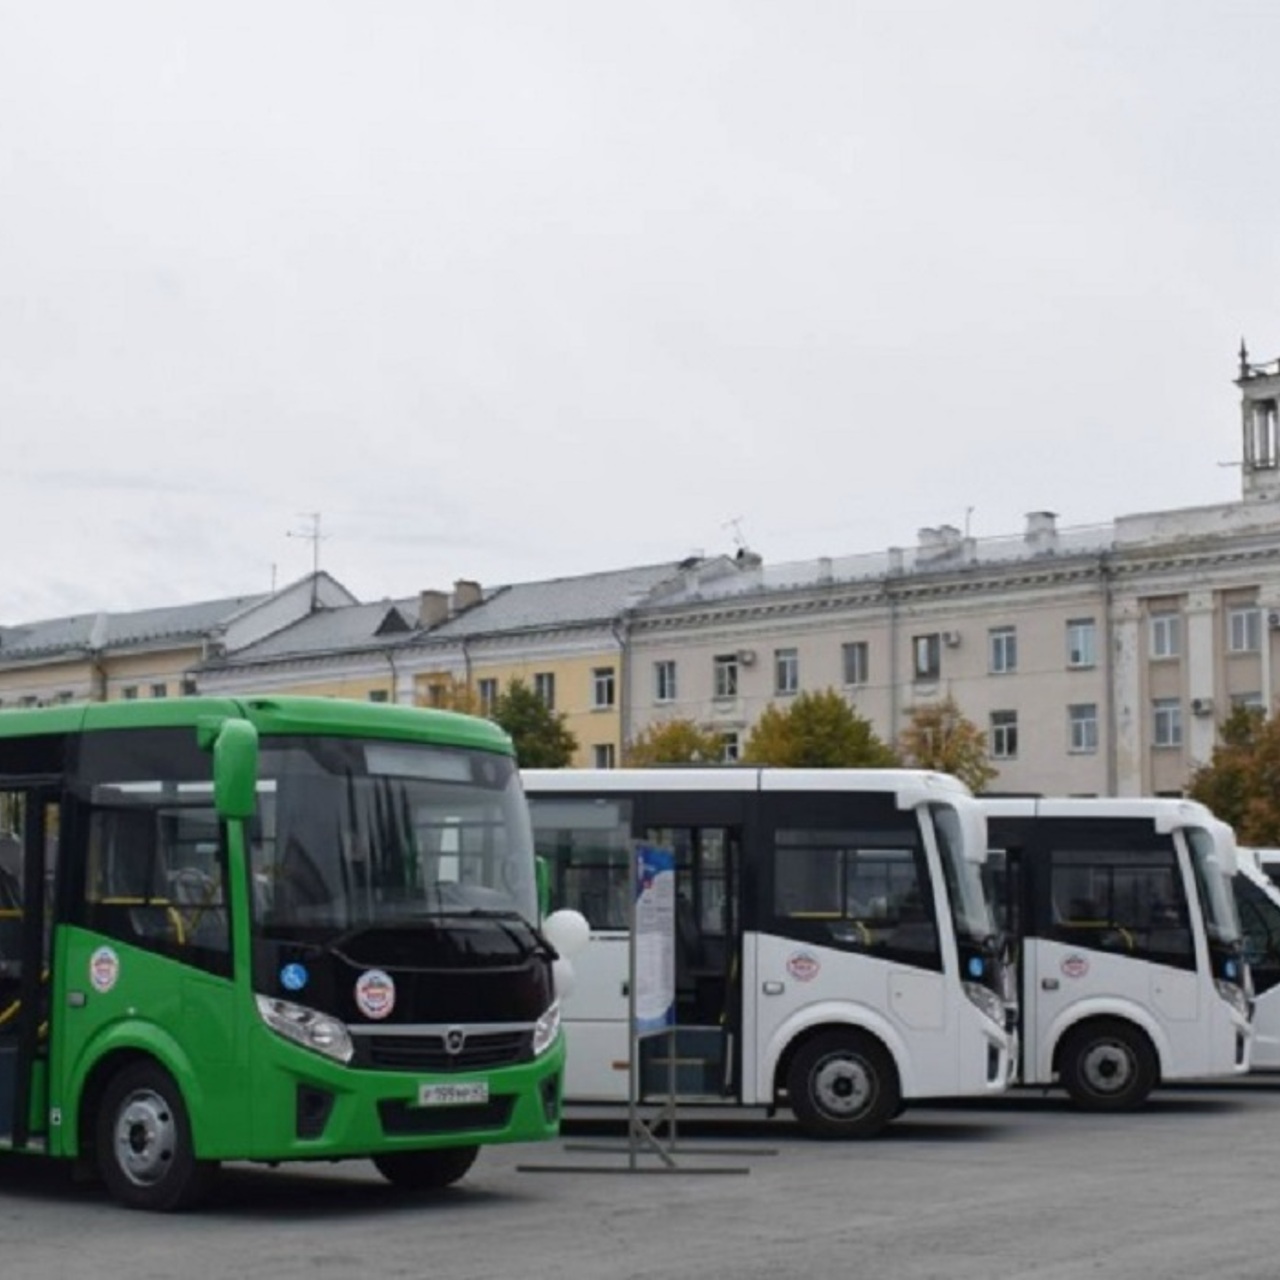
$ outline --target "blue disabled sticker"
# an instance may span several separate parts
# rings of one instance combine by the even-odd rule
[[[309,975],[306,968],[300,963],[290,963],[283,968],[280,975],[281,984],[289,991],[298,991],[305,987],[309,979]]]
[[[1227,979],[1234,980],[1237,975],[1237,967],[1234,960],[1227,960],[1224,965],[1224,974]]]
[[[973,956],[968,960],[968,969],[971,977],[976,978],[982,977],[984,970],[984,963],[981,957]]]

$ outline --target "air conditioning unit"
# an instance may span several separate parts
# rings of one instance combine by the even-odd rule
[[[942,633],[943,642],[947,648],[958,648],[961,644],[961,633],[957,631],[951,630]]]
[[[1206,697],[1192,698],[1190,706],[1193,715],[1199,717],[1209,716],[1213,714],[1214,706],[1213,699]]]
[[[738,661],[742,666],[752,666],[756,660],[756,652],[751,649],[745,649],[738,651],[737,655]]]
[[[1270,630],[1280,630],[1280,611],[1272,610],[1267,615],[1268,626]]]

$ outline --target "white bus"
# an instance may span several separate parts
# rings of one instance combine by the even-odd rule
[[[1014,1053],[1007,1009],[1013,990],[997,944],[979,869],[987,851],[982,811],[961,783],[942,775],[910,770],[790,770],[735,768],[522,771],[539,853],[550,865],[553,904],[581,911],[591,926],[590,941],[576,963],[576,986],[563,1008],[569,1046],[565,1095],[572,1102],[626,1102],[629,1090],[628,963],[628,867],[633,840],[671,847],[677,858],[677,1095],[683,1100],[791,1108],[806,1131],[820,1137],[867,1137],[879,1131],[911,1099],[1001,1094],[1010,1082]],[[653,1055],[669,1051],[662,1037],[641,1042],[640,1093],[655,1098],[667,1089],[668,1068]]]
[[[1274,878],[1276,866],[1275,851],[1241,847],[1238,851],[1238,870],[1234,883],[1236,901],[1253,988],[1254,1000],[1251,1070],[1267,1072],[1280,1071],[1280,887]]]
[[[1186,800],[1140,799],[984,799],[990,845],[988,864],[1001,929],[1014,940],[1019,979],[1021,1084],[1061,1084],[1079,1107],[1098,1111],[1134,1108],[1159,1082],[1242,1074],[1250,1063],[1249,982],[1232,888],[1237,859],[1232,831],[1203,806]]]

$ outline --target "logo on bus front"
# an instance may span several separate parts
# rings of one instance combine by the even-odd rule
[[[1063,975],[1070,978],[1081,978],[1089,972],[1089,961],[1083,956],[1074,953],[1064,958],[1060,965]]]
[[[97,992],[105,994],[115,986],[119,976],[120,964],[117,953],[110,946],[101,946],[92,953],[89,963],[89,975],[92,986]]]
[[[395,1003],[395,987],[393,979],[386,973],[380,970],[371,970],[362,974],[357,981],[355,989],[355,997],[358,1008],[369,1019],[383,1019],[391,1013]]]
[[[820,970],[820,962],[812,955],[804,951],[794,953],[788,958],[786,967],[789,974],[796,980],[802,982],[808,982],[815,978]]]

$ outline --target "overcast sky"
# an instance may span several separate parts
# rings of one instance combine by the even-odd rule
[[[1064,527],[1239,496],[1236,351],[1244,336],[1256,361],[1280,357],[1279,4],[1222,0],[648,0],[254,0],[0,4],[0,625],[98,609],[129,609],[269,590],[311,570],[317,512],[320,564],[363,600],[411,594],[465,577],[495,585],[733,550],[741,539],[771,562],[912,546],[920,527],[950,523],[980,537],[1020,533],[1026,511],[1053,510]]]

